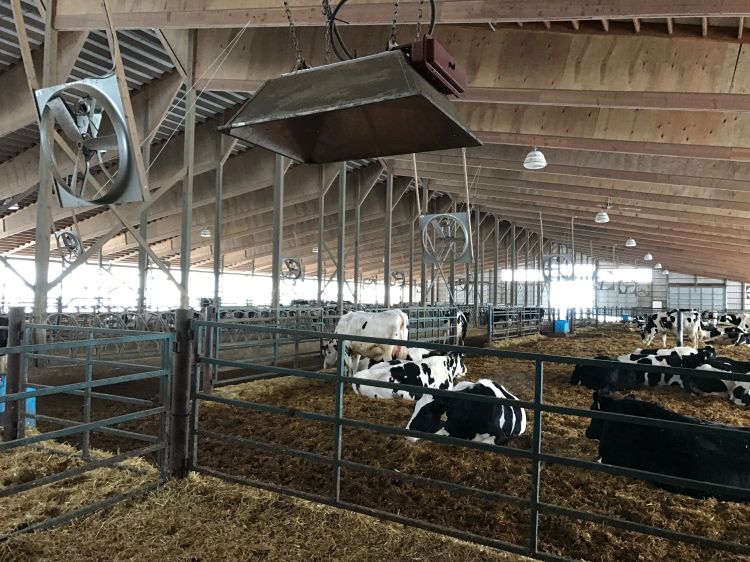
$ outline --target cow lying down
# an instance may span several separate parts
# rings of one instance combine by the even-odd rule
[[[439,397],[426,394],[416,403],[413,414],[407,425],[407,429],[491,444],[501,445],[514,436],[522,435],[526,428],[527,419],[525,410],[519,406],[495,404],[460,399],[459,394],[470,394],[490,396],[512,400],[518,399],[506,389],[487,379],[482,379],[475,383],[466,381],[458,383],[453,389],[456,397]],[[416,442],[420,438],[408,436],[407,440]]]
[[[599,366],[586,366],[580,365],[575,367],[571,377],[571,384],[576,385],[580,384],[594,390],[604,389],[613,390],[626,390],[646,386],[669,385],[684,386],[681,376],[664,373],[647,373],[630,369],[625,365],[618,368]],[[614,361],[626,364],[657,365],[672,367],[695,368],[716,357],[715,349],[709,347],[698,349],[687,347],[677,347],[668,349],[636,349],[635,352],[617,357],[598,356],[594,359]]]
[[[689,487],[654,483],[662,488],[700,498],[710,496],[729,501],[750,501],[750,428],[721,425],[682,415],[664,408],[657,404],[632,398],[616,399],[600,392],[595,392],[592,410],[679,422],[695,425],[730,428],[748,432],[747,435],[710,435],[669,428],[660,428],[617,421],[592,419],[586,433],[586,438],[599,440],[599,453],[602,463],[742,488],[747,491],[708,493]]]
[[[696,370],[694,375],[682,376],[665,373],[647,373],[635,371],[624,366],[620,368],[592,366],[576,366],[571,377],[571,384],[580,384],[594,390],[627,390],[645,386],[676,385],[696,395],[728,397],[735,405],[750,406],[750,383],[737,381],[715,377],[701,376],[702,372],[722,372],[743,374],[750,373],[750,362],[733,360],[729,358],[717,356],[714,347],[708,346],[704,348],[677,347],[668,349],[636,349],[634,353],[613,358],[601,355],[595,358],[624,363],[686,368]]]
[[[362,379],[363,383],[353,383],[352,387],[355,393],[374,398],[381,398],[385,399],[398,398],[413,400],[421,398],[423,394],[412,391],[393,389],[366,385],[366,381],[370,380],[421,387],[443,389],[452,389],[455,380],[467,374],[462,354],[450,353],[446,355],[441,355],[426,357],[418,361],[394,360],[387,362],[380,362],[364,370],[354,374],[355,378]]]

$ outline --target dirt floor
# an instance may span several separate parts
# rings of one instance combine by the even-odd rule
[[[420,532],[363,518],[359,523],[340,511],[204,478],[168,485],[176,499],[157,493],[140,502],[120,505],[107,512],[51,532],[14,539],[13,557],[0,544],[0,560],[141,560],[133,549],[139,543],[147,546],[149,558],[171,560],[259,559],[266,560],[319,559],[311,552],[324,553],[319,560],[369,560],[386,556],[398,560],[495,560],[485,551],[450,551],[442,540],[428,534],[423,542],[413,538]],[[542,469],[541,501],[718,539],[750,544],[750,505],[697,499],[664,491],[646,482],[547,464]],[[343,437],[343,457],[352,461],[522,497],[530,493],[530,463],[498,454],[424,442],[408,443],[405,439],[347,427]],[[344,469],[341,489],[342,499],[521,545],[526,544],[529,531],[528,513],[513,504],[492,502]],[[660,560],[699,561],[739,561],[747,558],[591,524],[543,515],[540,524],[540,547],[551,553],[590,561],[619,562]],[[206,437],[199,439],[199,464],[218,470],[318,494],[330,493],[331,471],[329,465],[237,446]],[[328,424],[215,404],[201,406],[201,428],[328,455],[333,451],[333,428]],[[540,353],[588,357],[627,353],[640,346],[638,335],[616,327],[582,329],[573,337],[530,337],[498,343],[496,347]],[[283,378],[225,388],[218,394],[313,412],[333,414],[334,386],[328,382]],[[637,390],[638,398],[656,401],[676,411],[710,420],[750,426],[750,412],[719,398],[693,397],[673,387]],[[597,442],[585,439],[586,419],[545,413],[543,420],[543,451],[586,460],[597,458]],[[494,358],[468,357],[468,379],[490,378],[502,384],[522,399],[533,399],[534,363]],[[379,401],[358,396],[346,388],[343,416],[405,428],[414,403],[399,400]],[[588,409],[592,392],[568,384],[572,366],[545,363],[545,402]],[[74,540],[89,524],[102,529],[88,547]],[[533,426],[531,419],[525,435],[509,442],[510,447],[530,449]],[[750,348],[720,347],[719,354],[750,360]],[[98,553],[96,545],[120,556],[71,558],[73,552]],[[121,443],[104,436],[97,446],[120,447]],[[226,549],[227,558],[212,556],[213,549]],[[346,525],[355,530],[338,535],[336,528]],[[112,551],[100,542],[102,535],[113,543]],[[168,518],[164,509],[172,504],[175,510]],[[199,540],[196,528],[211,537]],[[96,415],[115,415],[103,407]],[[132,428],[144,430],[144,425],[134,421]],[[273,525],[261,525],[258,521],[273,521]]]

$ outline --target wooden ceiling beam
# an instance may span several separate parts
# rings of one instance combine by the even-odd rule
[[[438,4],[437,23],[467,23],[588,20],[667,17],[738,16],[747,13],[747,4],[742,0],[724,0],[715,6],[708,6],[701,0],[584,0],[576,2],[548,2],[541,0],[531,0],[521,3],[511,0],[444,0]],[[283,7],[270,0],[205,0],[200,6],[191,7],[182,0],[164,0],[155,5],[152,0],[114,0],[112,4],[113,21],[118,28],[153,28],[168,27],[181,28],[238,27],[246,22],[252,26],[288,26]],[[54,25],[58,30],[103,28],[103,17],[98,0],[59,0]],[[392,2],[388,0],[369,0],[365,2],[351,2],[340,15],[353,25],[390,24],[392,17]],[[320,5],[310,0],[302,0],[289,3],[296,26],[324,25]],[[401,0],[400,15],[402,21],[414,21],[422,3],[415,0]]]

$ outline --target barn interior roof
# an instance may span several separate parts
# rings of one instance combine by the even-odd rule
[[[501,246],[509,246],[510,226],[515,225],[519,251],[537,252],[541,218],[545,240],[571,245],[571,222],[575,225],[575,249],[595,259],[616,256],[621,263],[635,264],[648,251],[667,268],[688,273],[750,282],[750,133],[750,57],[745,45],[745,1],[615,1],[544,2],[438,0],[436,36],[468,72],[468,90],[455,104],[463,120],[485,145],[467,152],[471,204],[483,216],[481,236],[488,241],[498,218]],[[265,0],[205,0],[197,10],[178,0],[109,0],[135,113],[146,116],[146,132],[151,141],[150,189],[161,189],[182,167],[186,92],[184,66],[188,30],[195,32],[196,144],[191,264],[200,269],[213,267],[212,241],[198,234],[214,221],[214,171],[219,160],[216,126],[227,121],[264,81],[292,69],[294,54],[282,3]],[[0,203],[14,199],[19,208],[1,213],[0,250],[4,255],[34,255],[39,154],[35,107],[27,86],[10,0],[0,0]],[[222,254],[224,270],[271,272],[272,155],[258,148],[226,142],[220,150],[225,151]],[[393,218],[392,269],[407,269],[415,198],[412,156],[348,162],[347,230],[353,228],[356,206],[361,207],[362,277],[382,275],[385,168],[397,175]],[[100,0],[57,0],[54,25],[58,33],[57,69],[61,81],[105,74],[113,68]],[[320,188],[318,167],[293,165],[288,171],[283,254],[302,258],[307,275],[316,275]],[[454,150],[416,155],[419,180],[433,195],[430,208],[441,211],[465,204],[462,153]],[[359,54],[383,50],[392,12],[392,2],[351,0],[341,32]],[[150,208],[147,237],[153,252],[173,265],[180,264],[180,189],[174,187]],[[53,202],[54,229],[77,227],[85,247],[93,244],[119,223],[106,205],[70,212]],[[315,67],[326,62],[320,2],[290,0],[304,58]],[[22,0],[29,44],[40,62],[45,34],[44,7],[51,2]],[[102,246],[103,261],[138,262],[138,243],[125,228]],[[325,238],[334,257],[337,227],[336,188],[325,194]],[[419,1],[401,1],[398,36],[403,43],[412,39]],[[534,145],[543,150],[549,165],[541,171],[524,170],[521,162]],[[355,188],[376,185],[364,202],[355,201]],[[594,215],[608,204],[609,224],[595,224]],[[623,245],[631,235],[639,244],[634,250]],[[324,166],[323,173],[332,178],[336,167]]]

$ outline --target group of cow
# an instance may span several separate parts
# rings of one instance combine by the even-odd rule
[[[711,496],[726,500],[750,501],[750,428],[712,423],[672,411],[652,402],[637,400],[631,395],[623,399],[614,399],[610,391],[636,389],[640,387],[663,385],[676,386],[696,395],[726,396],[737,405],[750,406],[750,382],[735,381],[715,376],[704,376],[708,373],[750,374],[750,361],[739,361],[718,355],[712,346],[702,348],[678,347],[667,349],[637,349],[632,353],[617,357],[597,356],[596,359],[621,363],[614,366],[577,366],[572,375],[570,383],[582,385],[594,390],[593,410],[683,423],[695,426],[722,428],[734,430],[723,434],[690,432],[666,427],[654,427],[612,420],[592,419],[585,436],[599,440],[599,462],[716,484],[741,488],[745,490],[715,490],[709,493],[694,487],[663,483],[658,484],[664,488],[698,497]],[[628,365],[646,365],[690,369],[696,372],[680,375],[664,372],[646,372],[635,370]]]
[[[677,335],[678,327],[678,314],[682,311],[683,319],[683,336],[690,339],[693,347],[698,347],[700,342],[724,345],[750,345],[750,313],[730,314],[721,314],[711,311],[700,312],[694,309],[672,310],[656,313],[646,316],[638,316],[627,323],[632,323],[639,328],[644,345],[650,345],[657,336],[662,336],[663,347],[666,347],[666,338],[669,333]]]
[[[412,347],[404,347],[358,341],[353,338],[342,342],[345,375],[359,380],[351,385],[355,393],[372,398],[417,400],[406,429],[487,443],[502,444],[513,436],[522,434],[526,427],[526,412],[522,407],[427,394],[419,392],[419,388],[429,388],[455,392],[463,396],[470,395],[495,397],[513,401],[518,399],[502,386],[484,378],[476,382],[457,381],[467,374],[463,354]],[[379,312],[350,311],[341,318],[335,333],[364,337],[401,340],[408,340],[408,316],[398,309]],[[337,364],[339,353],[337,340],[330,340],[323,345],[324,369]],[[453,344],[463,345],[468,326],[467,317],[459,310],[456,315],[456,335]],[[378,383],[405,385],[418,388],[407,389],[378,386]],[[408,436],[409,441],[418,441],[418,437]]]
[[[633,353],[617,357],[600,356],[595,359],[617,362],[623,366],[576,366],[570,382],[595,390],[592,410],[702,426],[721,427],[737,430],[725,435],[649,426],[593,417],[584,435],[599,442],[599,462],[656,473],[735,487],[742,490],[714,489],[707,493],[693,486],[656,482],[664,488],[698,497],[711,496],[726,500],[750,501],[750,429],[723,426],[673,412],[657,404],[628,397],[619,400],[610,395],[611,391],[658,385],[677,385],[690,392],[703,395],[725,395],[736,404],[750,406],[750,384],[706,375],[708,371],[750,374],[750,363],[719,356],[712,346],[702,348],[638,349]],[[342,318],[335,332],[354,336],[344,342],[345,374],[355,380],[352,385],[354,392],[367,397],[384,399],[399,398],[417,401],[405,429],[498,445],[526,432],[527,414],[515,395],[493,380],[457,381],[468,374],[463,354],[356,341],[356,336],[408,340],[408,317],[400,309],[382,312],[351,312]],[[677,376],[663,372],[647,373],[633,369],[631,365],[651,365],[692,369],[697,373]],[[323,348],[325,368],[334,366],[339,355],[336,340],[329,340]],[[418,388],[390,388],[395,384],[451,391],[437,396],[420,392]],[[467,399],[469,395],[501,398],[505,403]],[[466,327],[466,320],[459,312],[456,321],[457,327]],[[733,326],[742,326],[747,317],[735,317],[739,321]],[[461,345],[463,328],[454,343]],[[409,434],[408,440],[417,441],[418,437]]]

